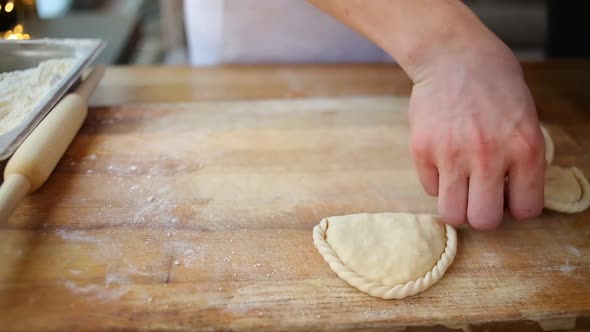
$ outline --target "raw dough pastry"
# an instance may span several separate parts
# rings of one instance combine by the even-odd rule
[[[314,244],[330,267],[339,277],[358,289],[373,296],[385,299],[400,299],[417,294],[429,288],[439,280],[453,261],[456,253],[457,237],[455,229],[448,225],[444,225],[432,214],[389,213],[369,214],[357,214],[324,218],[313,230]],[[545,208],[561,212],[572,213],[580,212],[590,207],[590,185],[580,170],[574,167],[568,168],[549,166],[545,174]],[[554,143],[547,129],[541,126],[545,142],[545,159],[550,166],[555,152]]]
[[[547,162],[550,166],[554,158],[554,154],[555,148],[553,140],[548,131],[545,127],[541,125],[540,127],[544,137],[545,145],[545,158]]]
[[[358,289],[373,296],[388,299],[401,299],[421,292],[427,289],[440,279],[455,258],[457,241],[455,228],[442,224],[434,215],[402,213],[388,213],[370,214],[364,213],[324,218],[314,229],[313,236],[315,246],[332,269],[339,277]]]
[[[587,180],[581,171],[575,167],[568,168],[564,168],[556,166],[549,166],[545,173],[545,208],[560,212],[569,213],[576,213],[586,210],[590,205],[590,186]]]
[[[590,186],[587,180],[581,171],[574,167],[568,168],[564,168],[556,166],[549,166],[545,173],[545,197],[544,208],[565,213],[575,213],[585,211],[590,205]],[[541,125],[546,147],[545,157],[549,165],[551,165],[555,150],[553,140],[547,129]]]

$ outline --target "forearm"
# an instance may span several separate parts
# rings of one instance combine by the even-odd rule
[[[459,0],[307,0],[311,3],[345,23],[374,42],[395,58],[414,82],[418,82],[428,75],[432,68],[441,58],[458,55],[474,50],[496,52],[506,54],[510,52],[504,44]]]

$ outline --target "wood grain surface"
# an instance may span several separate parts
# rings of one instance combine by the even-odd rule
[[[169,68],[111,68],[94,97],[88,120],[45,186],[26,199],[8,222],[0,225],[0,331],[84,330],[337,330],[394,328],[400,330],[529,331],[590,329],[590,212],[573,215],[545,212],[536,220],[521,222],[508,221],[496,232],[459,231],[459,249],[455,262],[436,286],[418,296],[399,301],[387,301],[369,297],[337,278],[313,247],[311,231],[322,217],[346,213],[391,211],[436,212],[436,201],[422,192],[409,157],[406,113],[410,84],[397,67],[372,66],[303,67],[258,67],[207,69]],[[541,114],[556,143],[555,165],[576,165],[589,177],[590,107],[590,62],[559,62],[524,66]],[[291,85],[278,83],[286,71]]]

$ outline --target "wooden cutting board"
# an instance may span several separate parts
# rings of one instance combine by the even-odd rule
[[[458,256],[442,280],[428,291],[402,301],[386,301],[367,296],[336,277],[312,245],[312,228],[325,216],[364,212],[436,212],[436,200],[424,194],[416,177],[408,148],[407,98],[398,97],[341,98],[202,102],[179,104],[139,104],[91,109],[87,122],[46,185],[24,201],[11,220],[0,229],[0,330],[197,329],[254,330],[275,329],[337,329],[399,327],[429,327],[439,330],[524,330],[590,328],[590,212],[573,215],[546,212],[538,219],[527,222],[506,221],[497,232],[460,231]],[[581,147],[559,124],[547,123],[556,143],[556,164],[579,166],[589,176],[588,156],[579,154]]]

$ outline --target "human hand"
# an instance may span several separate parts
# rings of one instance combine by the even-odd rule
[[[511,212],[518,220],[533,217],[542,211],[544,198],[544,144],[531,94],[526,85],[518,62],[508,47],[501,42],[462,1],[448,0],[394,0],[369,1],[355,0],[307,0],[347,24],[379,45],[397,61],[414,83],[411,100],[410,115],[412,138],[412,153],[422,184],[428,193],[439,196],[439,214],[446,223],[457,225],[467,222],[479,229],[492,229],[502,221],[504,206],[504,183],[508,175],[508,203]]]
[[[487,53],[468,51],[462,54],[449,52],[427,68],[419,81],[415,81],[411,96],[410,111],[412,154],[421,183],[428,194],[439,197],[438,204],[439,214],[444,222],[456,226],[467,222],[477,229],[493,229],[501,223],[504,214],[505,180],[508,176],[506,192],[510,212],[517,220],[535,217],[542,211],[544,198],[544,140],[540,130],[533,99],[523,77],[520,66],[512,53],[500,48]]]

